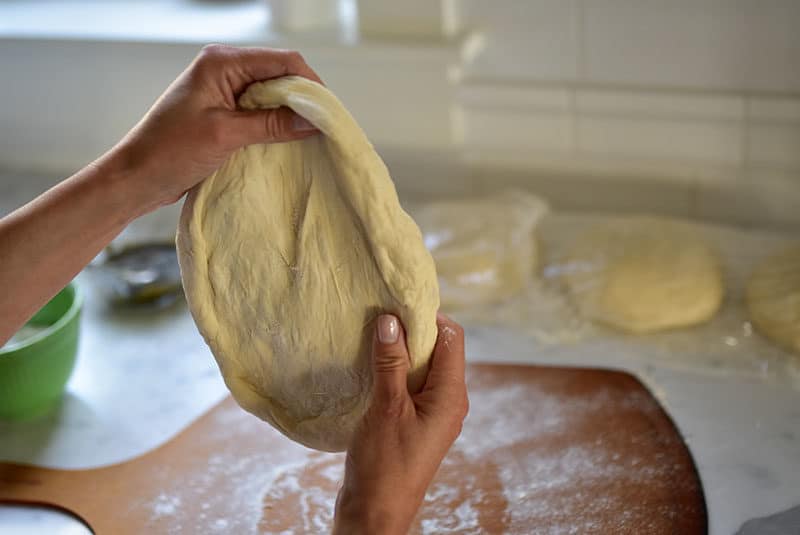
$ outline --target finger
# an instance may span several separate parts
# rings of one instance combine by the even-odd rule
[[[399,406],[409,395],[407,389],[407,376],[410,365],[410,361],[403,330],[398,319],[394,315],[385,314],[377,317],[375,335],[373,339],[372,358],[373,382],[373,403],[382,406]]]
[[[321,84],[322,81],[315,71],[307,64],[301,54],[295,51],[264,48],[245,48],[237,49],[236,58],[245,76],[238,80],[236,85],[233,89],[237,93],[241,91],[251,82],[269,79],[287,75],[298,75],[312,80]]]
[[[190,72],[202,79],[210,79],[216,82],[223,81],[230,90],[232,97],[231,103],[235,104],[234,96],[240,94],[250,83],[290,75],[298,75],[322,83],[319,77],[297,51],[266,48],[240,48],[224,45],[215,44],[205,46],[190,67]]]
[[[426,388],[445,382],[457,382],[463,384],[465,375],[465,349],[463,328],[444,314],[438,313],[437,320],[438,334],[430,365],[430,369],[426,383]]]
[[[232,112],[228,115],[230,126],[230,140],[236,147],[259,143],[283,142],[305,138],[318,133],[317,129],[305,119],[286,107],[276,108],[277,109]]]

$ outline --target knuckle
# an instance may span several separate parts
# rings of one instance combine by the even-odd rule
[[[215,68],[220,62],[222,57],[226,55],[227,51],[231,48],[225,45],[215,44],[210,44],[203,47],[197,57],[196,62],[196,68],[202,72]]]
[[[280,137],[283,132],[283,125],[279,113],[274,111],[266,114],[264,122],[265,135],[267,139],[276,139]]]
[[[286,55],[288,60],[293,63],[306,63],[301,53],[295,50],[287,50]]]
[[[202,47],[200,54],[201,58],[212,58],[217,57],[221,55],[231,47],[220,44],[212,43]]]
[[[450,326],[453,330],[455,332],[455,336],[458,338],[463,340],[464,336],[464,331],[463,327],[459,324],[453,321],[451,321],[451,325]]]
[[[463,420],[468,415],[470,408],[470,404],[468,396],[466,392],[464,392],[460,408],[461,419]]]
[[[388,419],[397,419],[403,414],[405,407],[405,396],[400,392],[382,392],[379,396],[377,406],[377,410],[381,418]]]
[[[385,354],[376,356],[374,366],[377,373],[395,374],[396,373],[407,368],[407,361],[405,356],[398,354],[390,353],[392,354]]]
[[[441,329],[447,334],[454,337],[463,337],[464,333],[463,327],[461,325],[449,318],[445,317],[441,323]]]
[[[464,346],[464,331],[462,327],[455,322],[449,321],[440,325],[437,340],[437,346],[442,346],[446,350],[453,351]]]

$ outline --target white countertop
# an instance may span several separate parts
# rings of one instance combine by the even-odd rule
[[[48,466],[78,468],[116,463],[145,452],[167,440],[227,394],[214,362],[182,302],[159,312],[112,312],[93,291],[92,273],[85,272],[78,279],[86,295],[78,363],[61,407],[39,420],[25,423],[0,423],[0,460],[26,462]],[[699,470],[707,502],[711,534],[729,535],[750,518],[771,515],[800,504],[800,393],[793,382],[736,373],[709,373],[660,363],[656,358],[633,359],[620,355],[602,341],[570,346],[547,346],[520,332],[491,328],[469,329],[467,333],[468,360],[609,367],[625,369],[640,377],[665,406],[688,443]],[[82,534],[80,523],[64,516],[0,506],[0,532]],[[4,214],[52,184],[52,178],[0,174],[0,214]]]

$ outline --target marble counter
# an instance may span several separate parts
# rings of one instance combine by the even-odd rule
[[[109,308],[96,291],[92,273],[86,271],[77,278],[85,297],[78,363],[61,406],[41,419],[22,423],[0,423],[0,459],[56,467],[83,468],[116,463],[144,453],[169,439],[227,393],[216,366],[182,302],[161,311],[120,311]],[[633,359],[619,355],[603,343],[576,346],[569,350],[544,347],[523,333],[492,328],[469,329],[467,333],[468,359],[476,361],[603,366],[628,370],[641,378],[663,403],[685,437],[698,466],[707,499],[711,534],[729,535],[749,519],[769,515],[800,505],[800,392],[791,382],[769,381],[750,376],[703,373],[661,365],[655,359]],[[0,532],[77,534],[86,532],[79,522],[59,514],[0,506]],[[0,174],[0,215],[9,211],[53,183],[48,177],[17,177]]]

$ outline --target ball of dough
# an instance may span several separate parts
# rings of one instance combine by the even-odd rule
[[[502,301],[517,294],[528,285],[538,264],[538,245],[535,235],[535,227],[548,210],[546,202],[536,196],[520,191],[507,191],[489,198],[440,201],[426,204],[413,213],[423,233],[425,244],[431,252],[435,261],[439,280],[442,309],[449,310]]]
[[[720,266],[716,256],[688,225],[663,218],[643,216],[620,217],[598,225],[582,236],[570,250],[563,268],[563,275],[569,289],[582,313],[593,320],[632,333],[644,333],[699,324],[712,318],[723,302],[724,288]]]
[[[370,355],[376,316],[386,311],[398,315],[405,327],[411,360],[408,384],[410,391],[420,390],[427,373],[427,364],[437,336],[438,289],[434,263],[413,220],[401,208],[388,171],[352,117],[331,92],[317,83],[296,76],[251,85],[240,99],[240,106],[250,109],[288,106],[310,121],[324,134],[288,143],[249,146],[237,151],[217,172],[189,193],[181,215],[177,242],[184,287],[192,315],[216,359],[226,383],[238,403],[291,438],[311,448],[329,451],[344,451],[368,403],[371,388]]]
[[[757,330],[783,348],[800,354],[800,246],[795,246],[768,258],[756,268],[749,281],[746,290],[746,300],[750,318]]]

